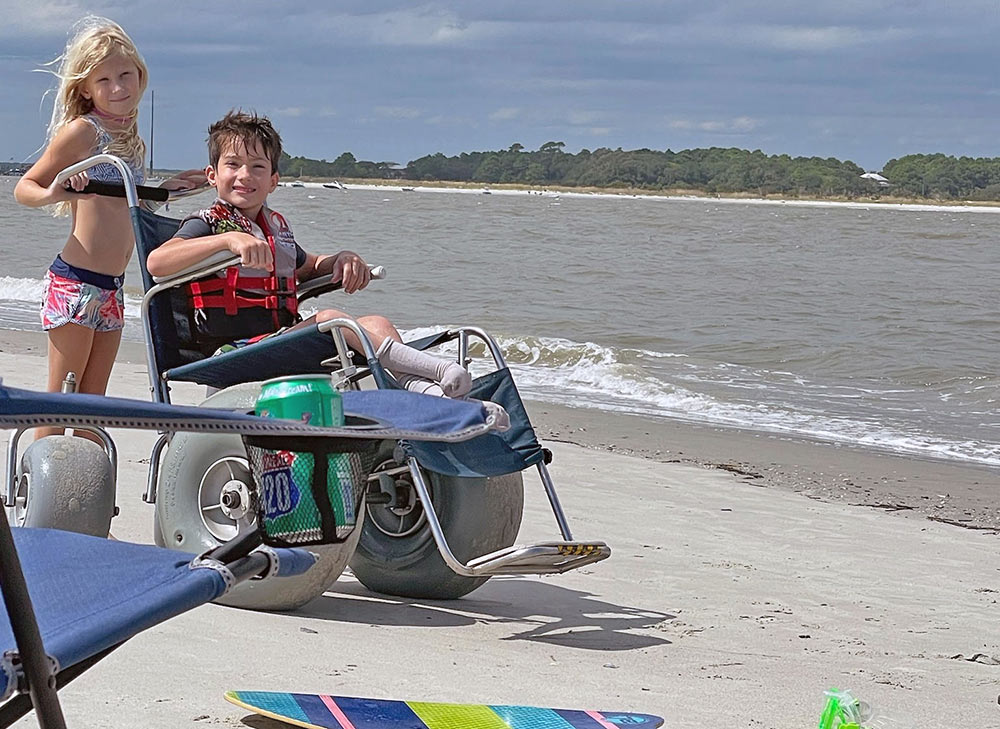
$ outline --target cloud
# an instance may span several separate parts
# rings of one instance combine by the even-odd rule
[[[573,149],[599,142],[611,147],[709,146],[723,142],[770,151],[849,158],[874,169],[891,156],[930,150],[961,154],[997,154],[990,136],[1000,114],[1000,96],[994,70],[1000,63],[1000,19],[995,0],[964,0],[942,9],[940,0],[841,0],[837,3],[804,3],[799,0],[658,0],[642,3],[612,3],[584,0],[462,2],[458,0],[309,0],[276,4],[271,0],[176,0],[159,4],[111,0],[0,0],[4,107],[9,113],[0,158],[32,154],[42,133],[37,100],[50,80],[28,72],[60,53],[71,24],[88,11],[114,18],[128,30],[147,59],[157,103],[157,159],[200,155],[205,126],[231,107],[257,108],[281,117],[288,148],[298,154],[331,158],[348,148],[360,158],[410,159],[429,153],[505,148],[516,139],[530,148],[557,138]],[[901,126],[916,125],[920,132],[899,140]]]
[[[272,113],[277,116],[294,117],[301,117],[311,112],[308,108],[299,106],[295,106],[291,107],[285,107],[274,109]]]
[[[415,119],[421,116],[423,112],[417,108],[394,106],[376,106],[373,110],[376,116],[394,119]]]
[[[566,113],[566,119],[569,124],[576,126],[587,126],[603,120],[606,116],[605,112],[592,111],[576,110]]]
[[[513,120],[521,116],[522,110],[517,107],[505,107],[495,110],[489,114],[489,119],[495,121],[508,121]]]
[[[697,131],[715,134],[741,134],[753,131],[760,126],[759,121],[746,116],[742,116],[724,120],[705,120],[673,119],[668,122],[668,128],[683,131]]]
[[[777,50],[804,53],[820,53],[862,47],[874,47],[896,43],[912,36],[911,32],[896,28],[868,29],[862,27],[840,26],[809,27],[773,26],[756,26],[745,29],[741,36],[743,45],[760,45]]]
[[[0,23],[0,40],[17,39],[25,37],[43,37],[53,35],[61,36],[64,42],[70,28],[74,22],[90,12],[90,7],[71,0],[55,0],[44,2],[2,2],[3,23]],[[56,46],[52,55],[56,56],[61,49]]]
[[[308,11],[308,25],[311,35],[319,31],[338,42],[351,45],[409,47],[448,47],[472,44],[483,37],[486,32],[486,24],[469,22],[461,17],[461,8],[452,9],[443,7],[440,3],[415,7],[404,7],[366,12],[332,11],[324,4],[320,10]]]

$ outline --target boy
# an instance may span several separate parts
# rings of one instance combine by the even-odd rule
[[[240,256],[242,264],[189,285],[192,336],[206,355],[223,345],[243,346],[299,322],[295,292],[296,283],[331,273],[349,295],[369,285],[369,269],[359,255],[345,250],[333,255],[315,255],[299,247],[284,217],[266,206],[267,195],[279,184],[278,163],[281,153],[281,138],[267,118],[234,110],[209,128],[209,166],[205,169],[209,184],[216,188],[218,197],[212,207],[185,218],[175,236],[150,254],[146,264],[152,276],[169,276],[225,249]],[[373,315],[356,318],[371,340],[379,360],[407,390],[459,398],[470,392],[471,378],[467,370],[456,362],[438,358],[404,345],[397,330],[387,318]],[[302,325],[350,316],[338,310],[324,310]],[[360,351],[361,346],[353,332],[344,330],[348,345]]]

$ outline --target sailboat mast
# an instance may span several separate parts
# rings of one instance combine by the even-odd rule
[[[155,91],[150,89],[150,120],[149,143],[149,174],[153,176],[153,160],[154,128],[155,100]]]

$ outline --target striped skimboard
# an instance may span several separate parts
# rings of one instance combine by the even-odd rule
[[[231,703],[258,714],[309,729],[620,729],[626,727],[637,729],[655,729],[663,724],[663,719],[657,716],[624,712],[573,710],[501,705],[456,704],[332,696],[326,695],[252,691],[229,691],[224,696]]]

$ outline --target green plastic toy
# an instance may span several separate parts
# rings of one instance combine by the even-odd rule
[[[853,697],[849,691],[833,688],[824,692],[828,699],[818,725],[818,729],[865,729],[861,723],[865,717],[867,706]]]

